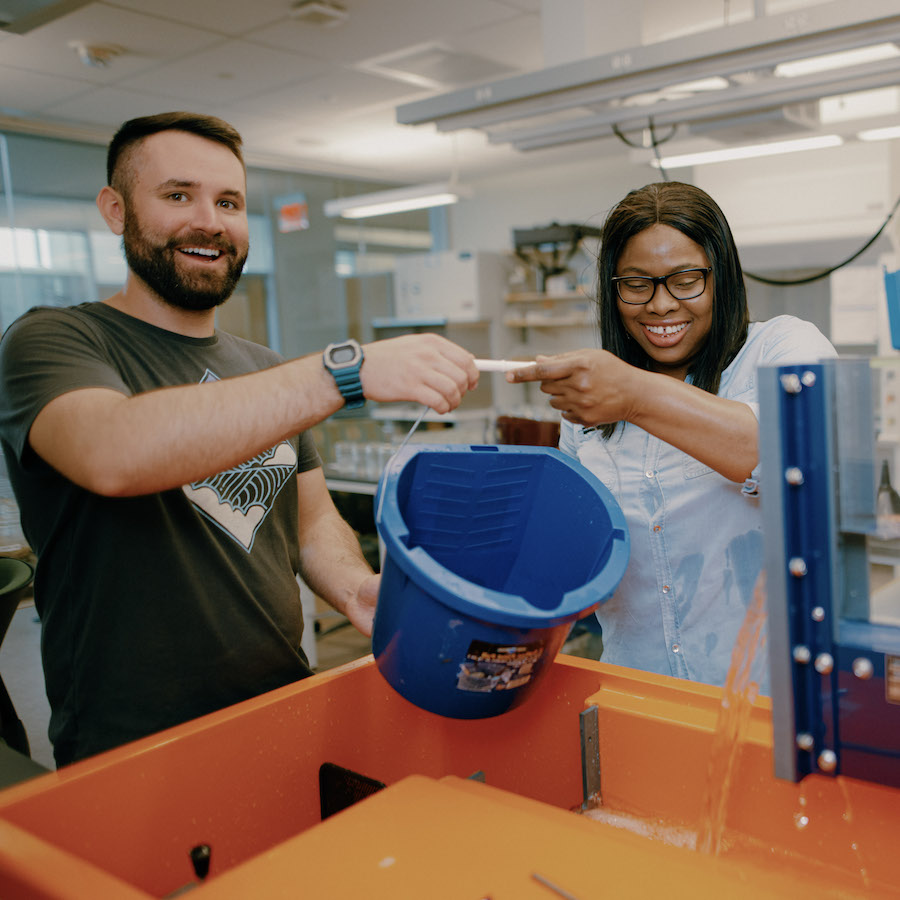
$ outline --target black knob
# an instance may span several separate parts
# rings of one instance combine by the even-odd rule
[[[194,847],[190,850],[190,856],[196,876],[202,881],[207,877],[210,865],[211,847],[206,844],[201,844]]]

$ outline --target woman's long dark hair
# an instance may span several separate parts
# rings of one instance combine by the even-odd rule
[[[653,183],[631,192],[611,210],[602,228],[598,268],[598,317],[602,347],[627,362],[640,368],[649,368],[650,360],[636,341],[629,337],[619,314],[617,297],[613,281],[619,258],[628,240],[655,224],[665,224],[678,230],[703,248],[713,270],[711,274],[713,287],[712,324],[707,340],[690,369],[691,380],[694,385],[713,394],[717,394],[722,373],[746,341],[749,319],[745,285],[736,246],[728,223],[720,208],[710,196],[696,186],[675,182]],[[607,440],[613,433],[618,423],[610,423],[600,429]]]

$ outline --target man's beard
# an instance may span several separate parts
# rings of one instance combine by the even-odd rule
[[[141,228],[136,216],[126,214],[123,235],[124,252],[129,268],[149,286],[164,302],[181,309],[196,311],[205,311],[222,304],[230,297],[240,277],[247,255],[247,247],[240,256],[235,245],[223,238],[200,234],[190,234],[176,238],[172,237],[158,245]],[[189,274],[178,270],[178,248],[190,246],[213,248],[227,255],[228,264],[224,273],[211,269],[207,273],[197,266]]]

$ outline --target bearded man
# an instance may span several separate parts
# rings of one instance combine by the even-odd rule
[[[215,309],[231,295],[248,253],[246,178],[239,133],[220,119],[188,113],[166,113],[125,122],[108,146],[107,181],[96,201],[110,230],[122,236],[128,271],[123,289],[105,300],[61,308],[34,308],[14,322],[0,342],[0,436],[26,537],[37,556],[35,603],[42,627],[42,659],[51,714],[49,733],[58,767],[154,733],[312,674],[300,645],[303,626],[297,575],[365,634],[371,634],[379,582],[362,555],[357,539],[332,503],[309,429],[352,401],[418,401],[442,413],[454,408],[479,379],[471,353],[435,335],[411,335],[361,346],[347,340],[356,379],[337,378],[326,352],[286,361],[271,350],[215,329]]]

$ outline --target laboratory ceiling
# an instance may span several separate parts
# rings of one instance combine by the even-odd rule
[[[728,30],[770,16],[803,15],[820,6],[846,9],[847,3],[819,3],[809,0],[476,0],[173,0],[0,0],[0,122],[0,129],[105,143],[119,124],[130,117],[172,109],[187,109],[220,115],[243,132],[249,163],[282,169],[399,183],[488,175],[539,162],[558,162],[623,152],[623,144],[608,128],[602,136],[525,153],[504,142],[490,143],[485,131],[468,128],[439,131],[433,123],[398,124],[396,110],[476,86],[532,75],[594,55],[659,43],[670,56],[681,40],[720,45]],[[748,121],[753,128],[810,128],[808,116],[783,116],[780,107]],[[858,0],[862,12],[875,0]],[[738,139],[723,128],[721,140]],[[633,129],[631,142],[645,140]]]

